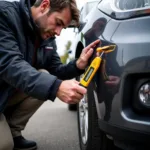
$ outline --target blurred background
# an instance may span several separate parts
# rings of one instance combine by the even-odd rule
[[[73,40],[74,39],[76,34],[74,30],[74,28],[66,28],[68,29],[63,29],[60,36],[56,36],[57,50],[58,53],[61,58],[62,62],[65,63],[66,63],[66,62],[68,55],[68,51],[69,51],[72,44]],[[82,6],[83,6],[86,1],[87,0],[76,0],[79,11],[80,10]]]

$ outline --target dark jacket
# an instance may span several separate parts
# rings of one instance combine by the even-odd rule
[[[84,70],[78,70],[76,66],[75,61],[68,63],[70,64],[64,65],[62,64],[58,55],[56,51],[54,37],[44,41],[41,40],[36,29],[36,27],[31,16],[30,7],[30,0],[22,0],[19,2],[12,2],[0,1],[0,112],[4,111],[7,101],[12,94],[17,91],[22,91],[29,95],[41,100],[45,100],[49,99],[54,101],[59,86],[62,81],[66,79],[70,79],[81,74]],[[49,74],[37,71],[37,69],[45,69],[49,71],[50,75]],[[53,47],[53,49],[50,48]]]

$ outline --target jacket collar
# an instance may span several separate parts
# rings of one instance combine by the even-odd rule
[[[23,19],[23,24],[26,26],[24,27],[31,31],[31,34],[32,32],[34,36],[38,36],[40,37],[36,24],[35,24],[31,14],[31,7],[34,3],[35,0],[20,0],[20,9]]]
[[[42,42],[41,47],[48,45],[50,45],[48,44],[55,40],[56,37],[52,37],[50,38],[49,38],[45,40]]]

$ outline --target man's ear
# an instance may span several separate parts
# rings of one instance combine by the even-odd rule
[[[48,12],[50,9],[50,0],[43,0],[40,6],[40,9],[42,13]]]

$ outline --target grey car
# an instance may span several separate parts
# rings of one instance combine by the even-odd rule
[[[97,47],[107,46],[112,44],[116,45],[115,51],[111,53],[103,55],[103,62],[89,86],[87,93],[78,105],[78,124],[79,138],[81,150],[110,150],[119,148],[124,149],[136,149],[143,150],[150,149],[149,139],[150,141],[150,0],[101,0],[90,12],[84,21],[81,22],[75,41],[76,45],[74,50],[75,52],[74,58],[78,58],[83,48],[95,40],[100,38],[101,42]],[[96,47],[90,62],[96,57]],[[81,76],[76,79],[80,81]]]

